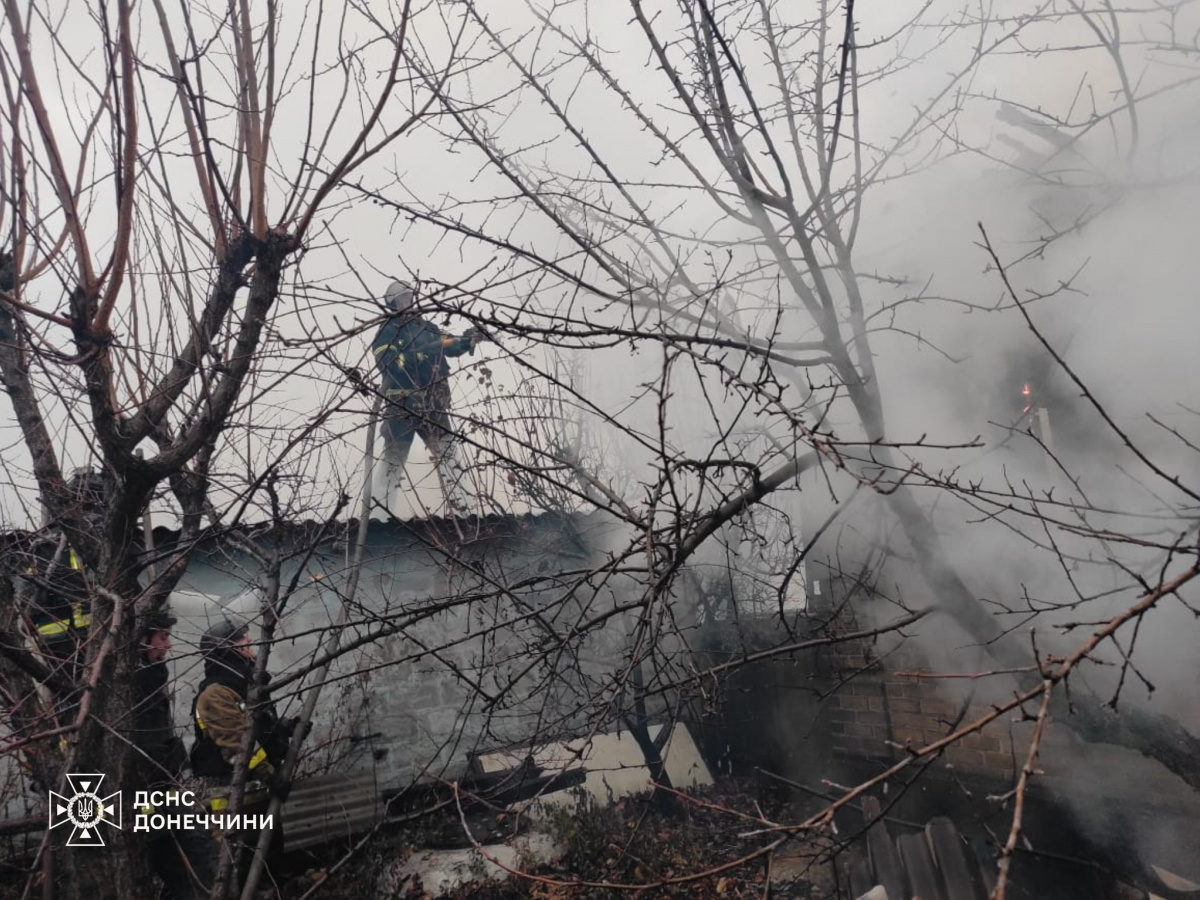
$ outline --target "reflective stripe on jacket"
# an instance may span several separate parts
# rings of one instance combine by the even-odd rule
[[[62,598],[49,598],[48,609],[35,609],[32,618],[38,637],[51,641],[70,636],[71,629],[85,630],[90,626],[91,620],[90,612],[86,611],[83,602],[79,600],[71,601],[68,607]],[[83,568],[82,563],[77,553],[72,549],[68,549],[67,568],[76,573],[81,573]]]
[[[471,351],[472,343],[469,337],[448,335],[435,325],[422,317],[408,314],[390,317],[380,328],[373,342],[373,352],[385,391],[419,391],[444,380],[451,374],[447,357],[456,357]]]

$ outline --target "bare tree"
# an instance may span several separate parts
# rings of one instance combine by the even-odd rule
[[[33,755],[57,733],[69,737],[65,757],[42,772],[85,764],[113,774],[122,788],[132,788],[128,724],[140,621],[165,604],[198,541],[251,515],[281,472],[305,470],[293,460],[329,415],[319,412],[286,440],[253,445],[264,432],[259,406],[288,364],[276,322],[293,308],[289,274],[316,233],[329,233],[323,212],[345,178],[402,136],[427,113],[434,94],[406,84],[405,52],[414,15],[408,2],[394,6],[382,34],[365,43],[354,36],[355,9],[240,2],[210,5],[121,3],[6,4],[3,58],[2,200],[5,243],[0,301],[0,371],[18,429],[23,462],[6,461],[10,490],[24,492],[33,523],[63,534],[84,565],[91,613],[79,683],[63,685],[64,671],[51,671],[21,635],[18,618],[5,619],[6,719]],[[137,896],[144,882],[143,842],[125,833],[116,852],[66,856],[71,896]],[[142,517],[156,495],[174,510],[182,527],[178,542],[153,558],[142,551]],[[81,693],[74,719],[55,726],[31,711],[33,682]],[[105,487],[100,519],[86,520],[67,486],[72,463],[98,470]],[[294,511],[309,502],[301,490],[282,501]]]
[[[1001,297],[994,279],[959,295],[877,270],[863,239],[886,203],[914,203],[895,186],[912,181],[928,190],[967,153],[979,173],[1007,167],[1010,189],[1050,197],[1015,257],[996,250],[987,234],[972,235],[970,253],[995,276],[1021,264],[1043,281],[1048,266],[1072,266],[1056,249],[1148,182],[1174,178],[1144,162],[1145,122],[1189,91],[1196,72],[1176,69],[1194,5],[1132,11],[1101,4],[1030,2],[1013,14],[935,3],[862,20],[853,3],[823,3],[812,15],[766,2],[631,2],[622,24],[593,20],[570,4],[526,3],[522,29],[477,3],[455,7],[478,41],[507,64],[506,77],[482,103],[488,85],[469,74],[436,90],[443,109],[492,175],[477,197],[410,196],[396,188],[360,186],[372,200],[493,256],[487,267],[445,287],[441,306],[457,313],[484,295],[494,310],[483,318],[517,367],[544,376],[538,353],[589,355],[605,380],[569,389],[587,429],[629,449],[637,482],[618,492],[607,478],[580,475],[568,455],[541,448],[547,462],[525,471],[560,485],[582,477],[582,497],[618,512],[631,531],[620,553],[642,559],[641,602],[617,693],[638,681],[636,694],[662,694],[687,682],[685,657],[662,639],[683,607],[680,578],[688,563],[702,561],[722,528],[741,525],[750,540],[764,538],[749,512],[771,502],[789,514],[798,478],[831,495],[829,527],[855,498],[874,494],[898,527],[886,545],[892,560],[920,573],[896,611],[905,624],[953,621],[953,633],[983,653],[979,671],[999,671],[1013,682],[1015,709],[1032,702],[1039,735],[1049,715],[1085,740],[1134,748],[1197,788],[1199,739],[1177,720],[1143,704],[1117,704],[1144,616],[1176,598],[1195,575],[1194,485],[1142,447],[1072,369],[1060,343],[1033,316],[1074,290],[1075,274],[1028,296],[1004,283]],[[1075,465],[1018,415],[1008,432],[1039,447],[1054,486],[1022,476],[966,474],[987,449],[973,436],[934,437],[948,422],[900,413],[892,378],[919,349],[961,358],[925,337],[926,310],[942,305],[1027,322],[1042,351],[1118,447],[1111,463],[1134,468],[1157,498],[1153,509],[1088,492]],[[1030,560],[1051,562],[1064,576],[1043,604],[1018,595],[984,604],[986,574],[947,542],[940,526],[972,519],[1013,533]],[[1015,61],[1066,56],[1106,64],[1054,113],[981,87]],[[998,114],[1041,143],[1016,160],[1001,157],[973,124]],[[1104,662],[1114,652],[1121,676],[1111,697],[1073,677],[1082,662]],[[786,561],[764,579],[782,598],[811,544],[797,531]],[[926,64],[940,75],[900,114],[906,73]],[[1092,637],[1072,646],[1045,633],[1086,628]],[[1096,146],[1098,130],[1106,129],[1116,150]],[[1027,635],[1037,625],[1041,649]]]
[[[29,465],[9,478],[84,557],[92,609],[78,717],[53,724],[33,688],[77,689],[30,649],[15,618],[0,645],[3,698],[19,752],[53,756],[57,735],[70,735],[68,758],[125,773],[131,752],[119,726],[127,717],[137,621],[164,603],[200,541],[264,516],[277,527],[303,513],[331,514],[373,390],[360,344],[379,310],[368,301],[342,316],[346,300],[376,297],[392,263],[353,248],[369,205],[395,217],[396,237],[454,247],[449,256],[399,251],[408,276],[418,267],[434,309],[488,328],[496,347],[456,375],[458,431],[470,454],[480,512],[552,511],[569,545],[588,514],[610,523],[598,552],[567,554],[551,570],[517,571],[476,551],[484,521],[425,524],[420,539],[446,575],[429,596],[386,601],[315,629],[316,649],[275,680],[278,693],[346,682],[379,669],[432,668],[454,682],[464,699],[452,733],[439,734],[422,771],[441,775],[449,748],[532,744],[619,727],[635,733],[659,786],[668,786],[661,753],[671,723],[737,665],[841,642],[954,626],[954,633],[989,656],[975,667],[1004,674],[1008,700],[895,762],[901,772],[1022,708],[1038,726],[1060,719],[1086,739],[1132,746],[1197,786],[1197,738],[1153,709],[1111,710],[1073,674],[1114,651],[1121,693],[1141,622],[1194,578],[1193,487],[1140,447],[1098,400],[1092,407],[1134,465],[1173,496],[1152,512],[1091,495],[1053,445],[1040,448],[1065,480],[1054,492],[1029,477],[973,478],[983,441],[900,411],[892,378],[921,348],[958,357],[925,337],[923,311],[938,304],[1035,322],[1012,275],[1059,264],[1055,248],[1134,189],[1153,100],[1184,90],[1195,74],[1165,74],[1158,54],[1188,60],[1184,7],[1135,11],[1043,0],[1010,15],[947,2],[860,22],[853,2],[823,3],[814,14],[763,0],[630,3],[624,20],[598,23],[577,3],[505,7],[526,32],[475,2],[379,7],[257,6],[243,0],[227,7],[103,6],[67,23],[47,4],[6,4],[3,212],[11,249],[0,312],[0,365]],[[1071,103],[1056,117],[1014,99],[1007,116],[1049,147],[1017,162],[1040,189],[1088,189],[1102,200],[1049,217],[1015,261],[981,235],[971,251],[992,277],[961,295],[877,270],[865,236],[906,179],[935,179],[959,158],[999,157],[969,125],[997,102],[981,85],[988,66],[1065,49],[1108,62],[1090,111]],[[789,633],[786,614],[815,541],[883,513],[859,567],[885,612],[849,596],[812,637]],[[973,582],[984,577],[939,528],[975,517],[1018,534],[1024,553],[1063,565],[1053,609],[1008,589],[995,614]],[[703,669],[692,652],[700,621],[750,606],[774,611],[781,626],[770,645]],[[95,857],[72,880],[77,893],[133,895],[138,843],[126,840],[123,853]],[[67,489],[66,460],[95,460],[108,486],[100,528],[81,526]],[[165,493],[180,519],[180,539],[147,562],[139,541],[147,504]],[[441,163],[416,180],[381,152],[420,122]],[[900,117],[886,91],[922,66],[947,72]],[[278,415],[288,380],[302,374],[320,400],[300,417]],[[867,782],[806,823],[765,823],[775,839],[824,826]],[[1102,128],[1114,134],[1121,173],[1088,157]],[[274,586],[285,576],[269,545],[252,552]],[[1067,640],[1032,645],[1029,623],[1060,626]],[[1080,559],[1110,579],[1102,590],[1069,574]],[[1073,283],[1068,278],[1032,300],[1045,307]],[[836,614],[853,608],[863,621],[847,632]],[[264,647],[277,610],[266,604]],[[1154,77],[1132,78],[1134,56]],[[432,627],[454,615],[457,634]],[[360,564],[338,574],[357,585]]]

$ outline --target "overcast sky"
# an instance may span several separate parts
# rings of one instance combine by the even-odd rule
[[[929,293],[987,305],[1000,291],[977,244],[976,222],[983,221],[1002,252],[1015,258],[1044,227],[1037,209],[1049,190],[1011,167],[1013,161],[1051,157],[1052,144],[996,118],[999,97],[1074,123],[1119,104],[1117,71],[1102,50],[1061,51],[1092,40],[1084,22],[1066,15],[1033,27],[974,66],[972,54],[1015,27],[1016,13],[1046,6],[1026,0],[1004,5],[1007,17],[987,27],[947,28],[976,5],[940,0],[915,24],[902,4],[859,5],[860,65],[868,74],[889,63],[898,70],[862,86],[860,123],[867,159],[877,159],[927,102],[952,84],[952,91],[933,107],[942,116],[956,97],[961,108],[890,159],[866,199],[857,255],[859,271],[904,278],[908,291],[929,283]],[[1067,203],[1077,210],[1114,206],[1084,232],[1014,273],[1020,287],[1042,292],[1077,271],[1077,292],[1042,308],[1054,338],[1070,342],[1071,359],[1122,419],[1140,422],[1147,407],[1173,417],[1196,405],[1197,359],[1191,340],[1196,328],[1196,186],[1192,163],[1198,107],[1195,90],[1182,86],[1139,103],[1141,147],[1130,164],[1128,119],[1118,112],[1047,166],[1084,184]],[[274,325],[291,340],[364,328],[329,348],[341,362],[368,370],[374,299],[394,275],[462,286],[479,313],[535,290],[542,307],[552,310],[568,296],[561,286],[501,251],[406,218],[349,190],[334,193],[310,235],[308,251],[293,274],[300,296],[280,303]],[[483,6],[488,24],[536,71],[608,165],[631,184],[668,230],[720,239],[735,271],[749,271],[754,253],[737,243],[746,235],[702,197],[671,187],[688,179],[615,95],[523,1],[505,0]],[[313,108],[317,133],[337,119],[324,158],[337,159],[378,89],[390,53],[378,30],[399,4],[365,6],[331,4],[286,6],[279,32],[282,100],[273,130],[272,222],[302,161]],[[1027,340],[1017,316],[970,314],[952,304],[929,302],[903,308],[904,334],[878,335],[876,348],[894,434],[938,433],[947,441],[969,438],[984,426],[970,412],[970,394],[1000,377],[1007,346]],[[356,173],[353,180],[395,202],[442,211],[551,257],[571,247],[554,226],[526,205],[508,202],[513,189],[435,106],[430,117]],[[449,92],[527,170],[568,179],[589,175],[592,164],[476,24],[466,25],[448,84]],[[297,470],[329,488],[354,483],[361,450],[362,400],[347,397],[342,377],[299,345],[273,368],[279,379],[252,413],[277,442],[337,398],[349,409],[332,420],[328,444]],[[714,178],[720,168],[699,143],[626,5],[574,3],[555,7],[551,21],[567,35],[587,35],[610,74]],[[53,48],[43,27],[34,27],[35,54],[64,152],[73,165],[73,142],[96,103],[66,60],[73,57],[93,79],[103,62],[91,3],[54,4],[61,48]],[[181,211],[193,215],[199,205],[188,160],[178,157],[180,121],[154,7],[142,2],[136,24],[144,95],[143,144],[159,129],[174,149],[163,164]],[[590,400],[639,429],[653,420],[653,409],[632,399],[656,361],[651,347],[634,360],[623,347],[570,355]],[[223,5],[192,4],[194,29],[208,46],[204,69],[215,137],[232,141],[233,125],[218,103],[230,100],[231,68]],[[1186,57],[1154,48],[1165,36],[1130,20],[1125,63],[1141,94],[1190,77]],[[423,5],[410,23],[409,44],[426,66],[443,67],[463,19],[461,3]],[[504,385],[518,377],[505,358],[518,354],[548,365],[554,350],[510,338],[480,351]],[[780,304],[749,281],[731,286],[748,327],[771,329]],[[686,390],[670,413],[680,446],[711,440],[714,424],[691,414]],[[429,96],[410,67],[383,119],[393,127]],[[95,250],[112,238],[111,191],[102,181],[94,192],[88,228]],[[179,293],[150,276],[139,299],[143,335],[157,308],[181,309]],[[768,93],[775,79],[752,38],[740,37],[747,75]],[[23,484],[28,463],[10,419],[3,432],[8,480]],[[460,409],[494,416],[472,381],[459,377],[454,388]],[[28,289],[47,310],[61,305],[61,280],[50,271]],[[693,278],[712,281],[703,246],[680,237]],[[812,337],[804,316],[785,311],[787,339]],[[64,426],[61,437],[75,463],[86,457],[81,439]],[[27,502],[7,492],[4,518],[19,522]],[[674,6],[646,6],[666,35]],[[353,49],[351,88],[344,98],[341,63]],[[796,35],[791,59],[816,45],[812,34]],[[644,463],[635,446],[614,446],[615,458]],[[898,298],[897,289],[879,284],[874,305]],[[830,16],[827,46],[837,47],[840,16]],[[414,476],[429,480],[420,449],[413,453]],[[617,254],[640,263],[645,258],[630,241]],[[236,450],[262,460],[263,447],[243,442]],[[171,28],[182,44],[179,10],[169,10]],[[202,288],[204,259],[196,257],[193,285]],[[952,361],[911,336],[918,334],[946,350]]]

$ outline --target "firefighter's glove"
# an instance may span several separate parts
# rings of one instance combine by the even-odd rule
[[[295,734],[301,723],[301,718],[297,716],[279,720],[274,727],[272,735],[273,743],[282,749],[281,757],[295,738]]]
[[[268,787],[271,794],[281,802],[286,802],[290,794],[292,787],[292,780],[282,777],[278,773],[273,775],[269,780]]]
[[[272,727],[273,736],[279,743],[285,746],[290,744],[295,728],[298,722],[298,718],[284,718],[276,721]]]
[[[493,341],[490,335],[484,328],[477,326],[472,326],[462,335],[462,339],[466,346],[467,352],[473,356],[475,347],[480,343]]]

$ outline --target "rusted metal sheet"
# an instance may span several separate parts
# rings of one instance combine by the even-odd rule
[[[983,890],[972,859],[972,850],[951,820],[945,817],[933,818],[923,829],[915,823],[897,823],[903,832],[894,839],[884,825],[880,801],[867,794],[860,803],[867,823],[873,822],[866,831],[864,842],[871,862],[868,884],[886,890],[887,896],[904,900],[981,900],[988,895]],[[859,896],[865,889],[861,878],[850,882],[851,896]]]
[[[996,859],[989,848],[985,839],[979,834],[970,843],[970,849],[978,864],[983,890],[986,895],[990,896],[996,885],[997,877]]]
[[[874,885],[874,880],[869,863],[865,858],[857,858],[847,861],[844,871],[844,880],[848,888],[851,897],[857,898],[867,895]]]

